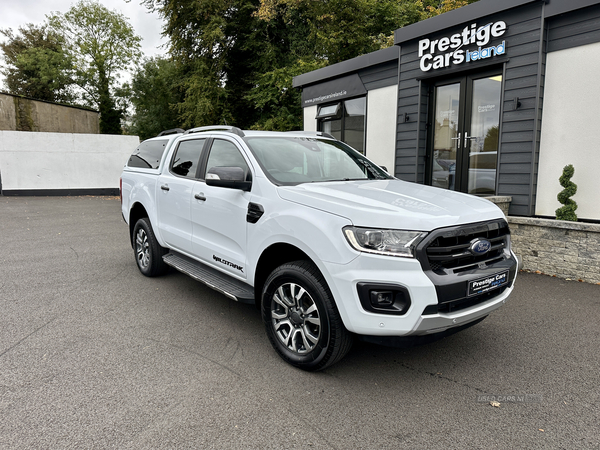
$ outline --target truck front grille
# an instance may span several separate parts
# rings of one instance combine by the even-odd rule
[[[446,273],[458,273],[476,268],[481,264],[492,264],[503,259],[504,251],[510,244],[510,233],[507,222],[503,220],[496,220],[491,222],[447,228],[434,231],[427,240],[425,248],[425,258],[421,258],[422,265],[425,261],[431,271],[439,274]],[[478,238],[488,240],[492,245],[490,250],[482,255],[475,255],[470,250],[471,243]]]

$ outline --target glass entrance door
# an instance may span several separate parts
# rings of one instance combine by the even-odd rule
[[[432,186],[455,190],[456,186],[456,167],[460,142],[461,110],[460,98],[461,90],[461,82],[435,87],[435,100],[433,149]]]
[[[439,83],[433,86],[433,126],[429,149],[431,157],[430,178],[433,186],[480,195],[495,195],[502,76],[497,73],[487,76],[469,76],[443,83]]]

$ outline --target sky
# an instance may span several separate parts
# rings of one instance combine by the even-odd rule
[[[147,8],[139,4],[141,0],[132,0],[128,3],[123,0],[99,0],[102,4],[111,10],[115,10],[123,14],[134,28],[135,32],[143,38],[142,45],[142,50],[145,56],[153,56],[166,53],[166,49],[160,49],[161,44],[165,44],[167,40],[161,36],[162,26],[162,21],[157,13],[150,13]],[[71,6],[75,4],[77,0],[0,0],[0,29],[12,28],[16,32],[20,26],[30,23],[38,25],[45,21],[45,15],[55,11],[64,13],[69,10]],[[0,90],[4,90],[4,86],[0,84]],[[0,36],[1,41],[5,37]],[[0,82],[3,79],[0,74]]]

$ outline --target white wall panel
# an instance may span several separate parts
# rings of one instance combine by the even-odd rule
[[[573,198],[579,205],[577,212],[578,218],[600,220],[600,204],[597,193],[600,176],[600,120],[598,115],[600,100],[600,43],[596,43],[564,50],[548,53],[546,68],[539,168],[536,205],[536,215],[554,216],[557,208],[561,206],[556,197],[562,189],[558,180],[565,165],[572,163],[576,171],[572,181],[578,185],[578,192]]]
[[[316,118],[318,111],[318,107],[316,105],[304,108],[303,109],[304,131],[317,131],[317,122]]]
[[[397,85],[396,85],[368,91],[367,98],[367,116],[366,139],[366,156],[377,164],[385,166],[393,176],[395,165],[396,129],[397,113]]]

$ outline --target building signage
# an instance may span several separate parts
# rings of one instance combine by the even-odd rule
[[[506,50],[505,40],[497,45],[488,45],[492,38],[502,37],[508,28],[504,21],[497,21],[478,27],[476,23],[466,26],[460,33],[434,40],[427,39],[421,39],[418,44],[419,48],[420,68],[424,72],[434,69],[446,68],[455,65],[459,65],[465,62],[481,60],[505,54]]]
[[[302,101],[303,107],[337,101],[358,96],[365,95],[367,91],[363,83],[358,74],[351,75],[322,83],[317,85],[304,87],[302,93]]]

